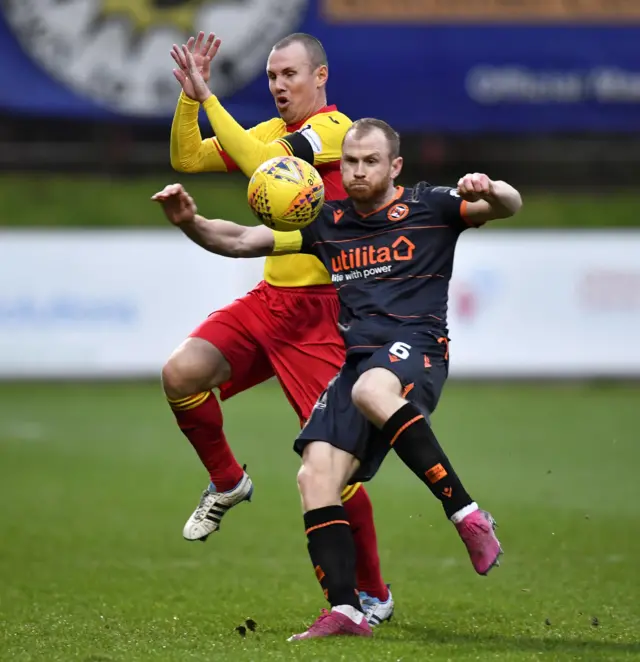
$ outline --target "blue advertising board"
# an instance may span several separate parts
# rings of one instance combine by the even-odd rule
[[[224,40],[214,68],[212,87],[239,121],[248,126],[274,115],[263,69],[270,49],[277,40],[293,31],[306,31],[323,40],[330,59],[329,99],[352,117],[379,116],[401,131],[475,132],[480,131],[640,131],[640,3],[631,3],[613,16],[606,13],[600,0],[584,0],[584,11],[567,14],[560,0],[538,0],[522,1],[519,12],[501,13],[498,0],[466,1],[464,13],[455,11],[459,0],[451,0],[445,13],[437,0],[362,0],[251,0],[244,2],[199,0],[0,0],[0,111],[45,117],[166,121],[171,117],[178,91],[168,50],[197,30],[214,31]]]

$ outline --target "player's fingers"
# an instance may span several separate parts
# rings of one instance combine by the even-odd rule
[[[465,177],[465,184],[469,191],[474,192],[481,192],[481,187],[478,179],[477,179],[475,174],[470,174]]]
[[[173,69],[172,71],[174,76],[180,84],[181,86],[185,85],[188,79],[188,76],[181,70],[183,69]]]
[[[473,185],[475,191],[479,193],[484,193],[488,191],[488,179],[485,174],[479,173],[474,173],[472,177]]]
[[[152,196],[152,200],[156,201],[163,202],[167,200],[171,197],[171,194],[169,190],[169,186],[168,186],[163,189],[163,190],[158,192]]]
[[[182,53],[184,57],[186,64],[187,71],[191,74],[197,74],[197,68],[193,56],[189,50],[183,45],[182,49]]]
[[[209,51],[208,56],[211,59],[213,59],[217,53],[220,47],[221,43],[221,38],[220,40],[219,38],[214,41],[212,46]]]
[[[189,50],[194,53],[199,53],[201,49],[202,44],[204,37],[204,32],[200,31],[197,36],[195,40],[195,45],[192,38],[188,41],[192,41],[192,43],[187,45],[190,46]]]
[[[180,198],[180,207],[181,211],[186,212],[193,214],[195,213],[195,204],[192,198],[185,192]]]
[[[210,32],[205,43],[201,50],[201,54],[204,56],[207,56],[215,40],[215,34]]]
[[[172,50],[172,56],[177,63],[183,70],[187,70],[187,63],[181,48],[174,44]]]
[[[181,70],[183,67],[182,60],[179,54],[175,52],[172,50],[170,54],[172,58]]]
[[[461,178],[459,185],[459,191],[466,193],[474,190],[471,175],[468,174]]]
[[[161,194],[163,197],[168,198],[173,197],[179,194],[182,189],[182,185],[177,183],[173,184],[166,185]]]

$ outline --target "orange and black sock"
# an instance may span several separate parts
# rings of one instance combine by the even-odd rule
[[[361,483],[349,486],[342,492],[342,501],[350,523],[356,551],[356,565],[357,587],[359,591],[363,591],[370,595],[384,602],[388,599],[389,591],[381,575],[376,532],[373,515],[373,508],[368,494]]]
[[[391,416],[382,429],[382,433],[400,458],[429,488],[441,502],[448,518],[473,503],[436,438],[423,414],[412,403],[408,403]]]
[[[216,491],[221,492],[233,489],[243,477],[243,470],[235,458],[228,444],[223,431],[223,420],[221,408],[214,394],[210,390],[201,393],[176,400],[168,400],[176,418],[178,425],[197,453],[208,472]]]
[[[349,605],[362,612],[356,586],[356,553],[350,526],[344,506],[328,506],[308,511],[303,515],[308,544],[308,550],[317,578],[323,589],[326,598],[332,606]]]

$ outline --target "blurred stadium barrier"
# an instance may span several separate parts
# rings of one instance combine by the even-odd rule
[[[261,279],[262,260],[230,260],[206,253],[171,230],[85,231],[7,231],[0,233],[0,283],[11,284],[0,291],[0,378],[37,377],[72,378],[155,377],[167,356],[208,313],[242,295]],[[450,299],[452,377],[507,378],[627,377],[640,374],[640,344],[636,341],[640,322],[640,234],[636,232],[469,232],[460,241]]]

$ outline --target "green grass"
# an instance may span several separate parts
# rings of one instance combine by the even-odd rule
[[[92,176],[78,177],[48,175],[0,175],[0,226],[37,226],[54,227],[77,226],[150,226],[164,227],[165,221],[160,211],[149,201],[149,197],[168,183],[180,181],[186,185],[198,203],[201,213],[210,216],[230,219],[243,223],[254,223],[246,202],[246,182],[245,178],[226,175],[186,175],[170,172],[152,177],[111,179]],[[525,193],[525,205],[517,220],[494,223],[495,227],[574,227],[640,227],[640,197],[632,191],[596,195]]]
[[[637,474],[640,464],[638,386],[496,385],[451,383],[435,418],[436,430],[473,495],[498,518],[505,554],[502,566],[485,579],[474,575],[457,535],[427,491],[392,455],[370,487],[376,511],[382,565],[397,602],[394,622],[379,627],[372,641],[346,639],[288,644],[285,639],[311,621],[324,604],[307,556],[295,483],[298,459],[290,449],[297,422],[275,384],[268,384],[225,404],[228,436],[240,460],[246,462],[256,485],[254,501],[233,511],[206,545],[183,542],[180,527],[195,505],[206,480],[194,454],[177,429],[156,384],[0,384],[0,660],[15,662],[144,662],[312,660],[324,661],[609,660],[640,659],[640,572],[640,509]],[[234,629],[250,616],[258,623],[257,631],[242,638]]]

